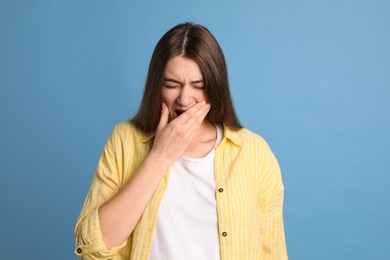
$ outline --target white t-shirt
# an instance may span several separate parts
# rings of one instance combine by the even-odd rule
[[[222,141],[223,135],[223,129],[221,125],[216,125],[217,131],[217,140],[212,150],[204,158],[194,158],[184,155],[174,162],[170,169],[170,174],[167,189],[163,198],[159,209],[156,227],[152,243],[149,260],[200,260],[215,260],[220,259],[217,213],[215,192],[214,161],[215,147]]]

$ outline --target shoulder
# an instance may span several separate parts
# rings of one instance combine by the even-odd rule
[[[252,163],[258,171],[261,182],[270,185],[270,181],[276,183],[281,184],[281,172],[280,168],[279,163],[274,153],[271,149],[268,143],[262,136],[247,129],[244,128],[236,132],[241,137],[242,141],[241,151],[247,160]]]
[[[263,137],[256,133],[246,128],[243,128],[238,131],[238,132],[244,143],[252,142],[261,143],[266,143],[265,139]]]
[[[246,128],[242,128],[238,130],[232,130],[228,128],[224,128],[226,129],[226,138],[233,142],[237,148],[238,146],[241,150],[241,154],[245,156],[245,158],[251,158],[266,164],[277,164],[276,158],[267,141],[263,137],[256,133]],[[233,146],[228,146],[233,149]]]
[[[131,122],[127,121],[117,123],[114,127],[115,128],[113,129],[119,133],[133,133],[137,134],[138,132],[140,135],[141,131],[136,128]]]
[[[225,127],[225,133],[227,138],[232,140],[235,143],[243,147],[260,147],[262,146],[269,147],[267,142],[263,137],[256,133],[246,128],[242,128],[238,130],[233,130],[227,127]]]
[[[145,139],[147,135],[145,134],[132,123],[128,121],[124,121],[116,124],[113,128],[110,138],[115,144],[120,146],[127,145],[125,146],[131,145],[135,145],[139,143],[145,143],[144,140]]]
[[[141,138],[143,135],[142,131],[137,128],[136,128],[134,124],[128,121],[118,122],[114,127],[113,132],[116,136],[124,137],[122,136],[131,136],[137,139]]]

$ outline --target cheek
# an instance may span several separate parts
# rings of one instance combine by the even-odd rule
[[[169,101],[166,97],[164,97],[163,95],[162,100],[168,107],[169,105],[169,103],[168,105]]]
[[[200,93],[199,94],[196,99],[198,103],[199,102],[204,101],[209,102],[209,99],[207,93],[204,91],[203,91]]]
[[[169,107],[171,105],[173,97],[172,99],[173,94],[168,91],[164,91],[163,89],[162,94],[162,99],[165,104]]]
[[[168,91],[162,91],[162,101],[167,105],[169,112],[169,121],[173,120],[174,118],[173,108],[174,100],[174,95]]]

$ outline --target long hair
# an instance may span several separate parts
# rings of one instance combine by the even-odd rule
[[[211,105],[211,109],[205,119],[212,123],[222,123],[233,129],[238,129],[242,128],[234,109],[230,94],[226,62],[222,51],[218,43],[214,37],[204,26],[191,23],[184,23],[175,26],[171,29],[160,39],[155,48],[149,66],[148,73],[143,96],[140,107],[137,113],[130,121],[143,132],[148,133],[155,131],[159,122],[161,113],[162,97],[161,90],[163,82],[166,65],[171,57],[182,56],[191,59],[197,63],[200,68],[204,78],[205,85],[205,89]]]

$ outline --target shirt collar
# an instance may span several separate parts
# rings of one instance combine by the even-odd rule
[[[151,132],[153,133],[143,133],[142,132],[141,137],[140,139],[142,143],[144,143],[148,142],[155,136],[155,132]]]
[[[238,131],[236,131],[230,128],[224,124],[223,126],[224,130],[224,138],[226,138],[233,142],[235,144],[239,146],[243,145],[242,144],[242,139]]]
[[[224,124],[223,123],[224,134],[224,138],[226,138],[233,142],[235,144],[239,146],[243,145],[242,144],[242,140],[238,132],[233,130]],[[141,142],[144,143],[148,142],[155,136],[155,132],[151,132],[153,133],[142,133],[141,138]]]

